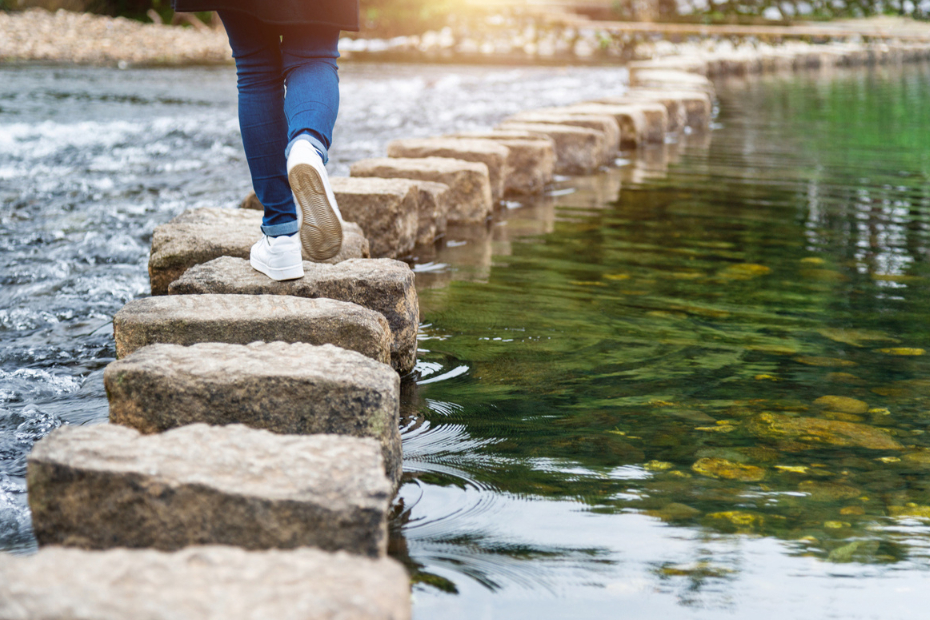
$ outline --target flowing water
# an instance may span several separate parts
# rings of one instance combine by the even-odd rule
[[[508,204],[491,227],[453,230],[437,250],[416,257],[422,321],[419,385],[406,384],[403,414],[406,477],[396,503],[391,552],[412,570],[416,618],[726,618],[919,618],[930,599],[930,487],[930,357],[927,250],[930,213],[930,66],[721,83],[715,130],[619,160],[618,166],[593,177],[560,180],[542,200]],[[20,552],[34,548],[24,501],[23,458],[34,441],[56,426],[106,420],[101,370],[114,356],[108,318],[127,300],[146,293],[145,261],[152,228],[190,206],[234,206],[249,187],[236,129],[233,79],[230,70],[128,71],[32,68],[0,69],[0,547]],[[348,65],[342,69],[343,107],[332,168],[337,175],[354,159],[382,153],[387,139],[491,125],[511,111],[621,91],[622,70],[487,69]]]

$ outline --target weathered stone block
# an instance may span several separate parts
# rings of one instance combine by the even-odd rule
[[[399,377],[391,368],[353,351],[347,351],[331,345],[316,346],[303,343],[254,343],[247,345],[216,343],[202,343],[187,347],[169,344],[156,344],[145,347],[109,365],[104,372],[104,383],[108,396],[110,421],[147,433],[155,433],[181,426],[200,422],[216,425],[240,424],[284,434],[333,434],[374,438],[381,443],[387,474],[396,482],[401,471],[401,451],[398,425]]]
[[[673,69],[706,76],[708,69],[708,63],[706,59],[678,55],[680,56],[671,56],[659,57],[648,60],[627,63],[628,69],[631,75],[642,70]]]
[[[631,98],[658,101],[669,107],[669,102],[675,101],[682,112],[684,125],[696,129],[705,129],[709,126],[712,114],[712,97],[703,92],[682,90],[665,90],[633,89],[626,94]],[[671,115],[671,108],[668,113]]]
[[[635,88],[660,89],[698,91],[703,92],[712,97],[714,93],[713,83],[704,76],[684,71],[679,71],[668,69],[635,70],[630,76],[630,87]]]
[[[580,105],[590,105],[588,104],[615,106],[640,105],[658,105],[664,107],[666,111],[668,132],[680,132],[686,125],[687,120],[685,108],[682,102],[673,96],[662,96],[661,92],[650,93],[646,91],[633,91],[622,97],[610,97],[587,102]]]
[[[418,191],[418,210],[419,218],[416,245],[430,245],[438,238],[444,235],[447,228],[449,206],[450,188],[446,184],[427,181],[417,181]]]
[[[463,132],[446,136],[451,138],[484,139],[498,141],[509,149],[508,162],[508,174],[505,180],[505,194],[530,195],[542,192],[547,185],[552,182],[556,160],[554,140],[545,135],[526,132],[504,131],[488,131],[484,132]]]
[[[274,295],[216,295],[206,294],[149,297],[131,301],[116,314],[113,321],[117,356],[123,358],[142,347],[156,343],[190,345],[205,342],[216,342],[242,345],[258,341],[302,342],[316,345],[329,344],[360,353],[381,363],[390,364],[391,331],[386,319],[379,313],[352,303],[328,299],[311,299]]]
[[[457,140],[438,137],[434,138],[413,138],[393,140],[387,146],[388,157],[403,158],[415,158],[437,157],[484,163],[488,168],[492,199],[495,203],[503,198],[506,177],[509,175],[508,162],[509,151],[507,147],[497,142],[477,139]]]
[[[385,555],[387,539],[386,524],[393,488],[384,474],[380,450],[374,440],[326,435],[281,435],[240,426],[212,427],[199,423],[148,437],[124,426],[102,425],[61,427],[36,444],[27,460],[27,480],[34,530],[40,546],[55,544],[93,549],[118,547],[149,548],[170,551],[193,545],[226,544],[250,549],[289,548],[311,546],[333,551],[338,550],[375,557]]]
[[[592,172],[606,162],[614,146],[607,143],[607,136],[602,132],[582,127],[545,123],[529,123],[508,121],[498,126],[498,130],[529,132],[546,136],[552,139],[555,145],[556,159],[555,172],[561,174],[584,174]]]
[[[299,297],[336,299],[353,303],[380,313],[387,319],[392,333],[391,364],[401,375],[412,371],[416,361],[416,338],[418,327],[419,311],[413,271],[404,263],[388,259],[353,259],[334,265],[304,262],[305,277],[296,280],[276,282],[253,270],[247,260],[228,257],[222,257],[189,270],[169,288],[169,294],[207,294],[291,295]]]
[[[448,221],[456,223],[476,223],[484,221],[490,216],[493,206],[489,172],[487,167],[484,163],[447,158],[428,157],[419,159],[399,158],[378,158],[362,160],[352,164],[350,171],[352,177],[404,178],[443,183],[450,187]]]
[[[166,294],[169,285],[191,267],[221,256],[249,257],[250,248],[261,236],[262,213],[251,209],[239,209],[204,208],[186,211],[167,223],[156,227],[153,235],[149,266],[152,295]],[[366,258],[370,256],[368,243],[358,226],[348,222],[344,229],[343,247],[339,254],[325,262],[332,264],[351,258]]]
[[[403,566],[391,558],[371,559],[341,552],[331,553],[309,548],[290,550],[250,551],[224,546],[205,546],[168,553],[159,551],[121,549],[90,551],[49,546],[28,557],[0,554],[0,619],[60,619],[93,618],[101,620],[251,620],[258,618],[287,620],[410,620],[411,608],[409,579]]]
[[[358,223],[369,243],[372,256],[378,258],[395,258],[409,255],[414,248],[418,230],[418,189],[415,181],[400,179],[333,177],[331,183],[339,206],[344,218]]]
[[[605,134],[610,154],[615,153],[621,146],[621,127],[613,116],[602,114],[595,114],[571,111],[565,108],[544,108],[544,109],[525,111],[512,116],[504,121],[537,123],[538,122],[587,128],[599,131]]]
[[[615,117],[621,129],[621,146],[626,147],[634,147],[644,143],[663,143],[669,130],[668,111],[661,103],[645,102],[632,102],[622,105],[611,105],[594,103],[578,104],[564,109],[573,113],[609,114]]]

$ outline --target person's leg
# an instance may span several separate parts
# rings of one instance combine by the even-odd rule
[[[280,36],[277,30],[244,13],[224,10],[219,12],[228,36],[236,63],[239,95],[239,123],[254,189],[265,210],[262,231],[270,237],[296,234],[299,229],[294,201],[288,181],[285,150],[288,143],[288,124],[285,112],[285,77],[280,46]]]
[[[339,86],[337,60],[339,56],[337,46],[340,31],[336,28],[318,25],[282,26],[282,41],[281,46],[282,66],[287,88],[284,106],[288,124],[288,153],[295,140],[308,140],[320,153],[325,164],[328,160],[328,155],[339,106]]]
[[[281,55],[286,87],[284,107],[288,122],[287,166],[289,182],[301,216],[300,239],[304,254],[314,260],[326,260],[336,255],[341,250],[343,238],[342,220],[325,166],[338,110],[339,96],[336,59],[339,55],[337,49],[339,30],[331,27],[305,25],[282,27]]]

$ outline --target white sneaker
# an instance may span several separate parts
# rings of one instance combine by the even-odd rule
[[[301,140],[293,143],[287,161],[288,180],[297,206],[297,214],[300,227],[299,235],[305,256],[311,260],[320,261],[331,258],[341,251],[343,238],[342,219],[325,167],[319,154],[309,141]]]
[[[304,276],[300,244],[297,235],[273,237],[263,235],[261,239],[252,246],[250,253],[250,263],[253,268],[274,280],[278,281],[296,279]]]

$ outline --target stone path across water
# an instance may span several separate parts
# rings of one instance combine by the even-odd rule
[[[189,211],[158,230],[153,237],[150,270],[153,294],[170,293],[171,298],[133,302],[115,320],[116,337],[125,358],[111,364],[105,375],[112,421],[155,434],[145,436],[115,425],[58,430],[37,444],[29,460],[30,501],[39,542],[97,549],[122,546],[177,550],[188,545],[222,543],[253,549],[311,546],[378,557],[386,551],[386,520],[402,463],[397,417],[400,377],[414,370],[419,312],[413,273],[406,263],[367,255],[401,257],[442,235],[446,223],[483,228],[504,196],[542,191],[554,174],[584,173],[609,165],[618,150],[664,141],[666,132],[706,132],[711,124],[713,85],[706,75],[860,63],[928,59],[928,48],[900,45],[882,50],[846,45],[811,54],[742,57],[638,63],[631,72],[631,87],[625,96],[519,113],[491,131],[391,143],[387,157],[356,162],[350,178],[333,181],[354,223],[348,224],[344,252],[329,264],[306,263],[303,279],[274,283],[251,269],[245,257],[258,232],[260,211]],[[386,609],[364,598],[333,602],[334,613],[363,618],[409,616],[408,585],[392,561],[360,569],[359,596],[369,592],[369,584],[388,584]],[[120,556],[126,564],[188,562],[188,551],[166,556],[146,554]],[[56,550],[42,550],[32,564],[75,557]],[[296,556],[255,555],[256,561],[278,561],[277,569]],[[119,556],[83,551],[89,565]],[[131,585],[114,594],[127,602],[140,592]],[[81,581],[77,576],[54,586],[65,591]],[[29,609],[45,609],[26,593]],[[236,558],[235,550],[205,552]],[[293,342],[242,342],[250,338]]]

